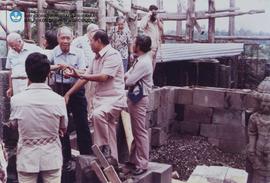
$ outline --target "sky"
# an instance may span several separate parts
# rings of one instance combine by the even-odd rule
[[[270,0],[236,0],[236,7],[240,7],[240,11],[248,11],[254,9],[258,9],[258,10],[262,9],[266,10],[264,14],[244,15],[236,17],[235,21],[236,31],[242,28],[256,32],[260,32],[261,31],[270,33]],[[177,12],[177,0],[163,0],[163,4],[165,12]],[[216,30],[228,30],[228,18],[218,18],[216,22]],[[196,10],[208,10],[208,0],[196,0]],[[229,8],[229,0],[215,0],[216,9],[224,9]],[[171,30],[175,30],[176,25],[175,21],[166,21],[164,27],[166,31]],[[137,0],[139,5],[147,7],[152,4],[156,4],[156,0]],[[203,20],[199,20],[199,24],[207,29],[208,25],[207,21]],[[131,0],[124,0],[124,6],[128,8],[130,5]],[[185,8],[186,10],[186,0],[180,0]]]

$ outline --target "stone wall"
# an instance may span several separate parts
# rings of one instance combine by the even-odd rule
[[[252,92],[251,90],[230,89],[207,87],[196,88],[190,87],[168,87],[170,86],[156,89],[150,94],[150,100],[148,108],[146,125],[150,134],[151,132],[151,146],[159,146],[165,143],[168,136],[173,133],[197,135],[207,137],[209,142],[217,146],[222,150],[226,152],[236,152],[234,153],[244,152],[246,141],[247,117],[251,108],[255,108],[257,104],[254,98],[251,96]]]
[[[256,102],[251,96],[251,90],[229,89],[209,87],[193,88],[195,87],[181,87],[165,86],[165,87],[154,89],[149,96],[150,97],[147,113],[146,124],[149,134],[151,146],[160,146],[166,143],[168,136],[173,133],[198,135],[203,136],[208,138],[209,142],[221,148],[221,150],[228,152],[242,152],[246,144],[246,136],[247,116],[249,116],[249,111],[248,109],[256,107]],[[8,87],[8,71],[0,71],[0,134],[2,137],[2,122],[8,121],[9,113],[9,100],[5,94]]]
[[[3,134],[3,122],[7,122],[8,118],[9,118],[10,108],[9,100],[6,96],[6,92],[8,88],[8,78],[9,72],[7,71],[0,71],[0,136],[2,140]]]

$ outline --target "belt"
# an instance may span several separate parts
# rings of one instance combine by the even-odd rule
[[[22,79],[20,80],[29,79],[26,77],[11,77],[11,79]]]

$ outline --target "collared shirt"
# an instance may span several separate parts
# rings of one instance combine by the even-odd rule
[[[31,53],[38,52],[42,53],[43,51],[41,48],[33,44],[24,43],[21,52],[19,53],[14,50],[10,48],[8,52],[6,64],[6,69],[10,69],[12,70],[11,77],[27,77],[25,69],[25,63],[26,59]]]
[[[66,128],[68,122],[66,106],[64,98],[52,91],[50,87],[44,83],[32,83],[26,90],[16,95],[11,98],[11,110],[10,121],[17,121],[19,134],[19,139],[17,149],[17,170],[24,172],[35,173],[41,171],[52,170],[61,168],[62,164],[62,154],[61,145],[59,137],[59,128]]]
[[[108,45],[102,49],[99,53],[99,57],[97,57],[93,60],[93,64],[87,70],[86,74],[104,74],[109,76],[108,80],[104,82],[93,82],[93,88],[95,89],[94,96],[94,102],[93,100],[94,107],[104,104],[111,105],[119,107],[127,107],[124,87],[124,72],[121,55],[118,51],[111,47],[111,45]]]
[[[111,43],[112,47],[119,51],[122,57],[122,59],[127,59],[128,57],[129,44],[133,43],[132,42],[131,33],[129,29],[128,28],[124,28],[122,31],[118,30],[118,27],[116,26],[112,28],[108,34],[111,40]]]
[[[134,86],[137,82],[137,81],[141,80],[143,84],[143,91],[144,95],[148,95],[150,92],[152,88],[153,84],[153,78],[152,57],[151,52],[149,52],[137,58],[137,61],[134,62],[134,64],[125,75],[126,77],[126,81],[125,81],[127,86]]]
[[[141,21],[140,26],[144,33],[146,35],[150,37],[152,42],[151,48],[154,49],[158,49],[161,45],[161,33],[159,28],[158,25],[157,21],[153,22],[152,23],[149,19],[149,15],[147,15],[143,17]]]
[[[72,46],[82,49],[86,59],[86,66],[89,66],[93,60],[95,56],[95,55],[92,50],[90,46],[90,42],[88,37],[86,33],[85,35],[81,36],[80,36],[76,38],[72,41]]]
[[[51,63],[54,64],[65,64],[73,67],[76,69],[84,69],[86,68],[85,63],[85,57],[81,49],[71,46],[70,45],[70,49],[68,53],[63,53],[59,45],[53,49],[51,57]],[[56,74],[56,82],[58,83],[62,83],[72,84],[76,82],[78,80],[74,78],[62,78],[64,77],[59,74]]]

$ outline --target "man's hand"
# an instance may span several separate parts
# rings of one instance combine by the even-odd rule
[[[10,88],[6,91],[7,98],[8,96],[9,98],[13,96],[13,90],[14,89]]]
[[[64,70],[64,76],[69,77],[80,78],[81,77],[80,73],[77,72],[77,70],[71,67],[66,67]]]
[[[60,137],[64,137],[65,133],[65,130],[63,129],[59,129],[59,135]]]

